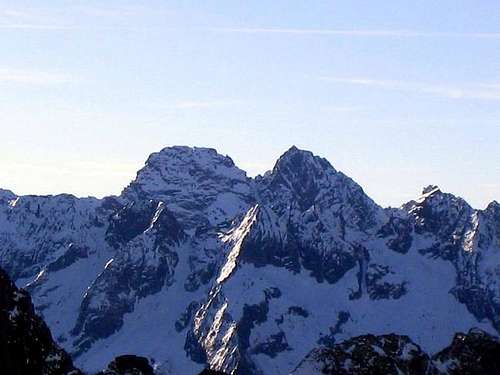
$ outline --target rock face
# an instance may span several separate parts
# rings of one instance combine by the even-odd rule
[[[391,374],[418,375],[422,374],[437,375],[446,374],[491,375],[498,374],[500,370],[500,341],[481,330],[473,329],[466,334],[462,333],[456,334],[451,345],[431,357],[423,351],[406,336],[400,336],[395,334],[378,336],[370,335],[356,337],[330,347],[324,347],[312,350],[292,373],[293,375],[338,374]]]
[[[498,226],[500,215],[499,203],[493,202],[483,211],[474,210],[462,199],[449,194],[443,193],[435,186],[430,186],[424,189],[421,199],[405,204],[404,209],[412,216],[415,232],[431,239],[428,245],[420,249],[419,252],[446,260],[455,266],[457,277],[456,285],[451,292],[479,319],[489,319],[498,332],[500,328],[500,290],[498,283],[500,276],[499,258],[500,232]]]
[[[224,373],[219,371],[207,369],[205,369],[198,375],[228,375]]]
[[[29,295],[26,291],[18,289],[8,277],[4,271],[0,269],[0,361],[3,373],[11,375],[22,375],[26,374],[41,375],[81,375],[80,371],[73,366],[70,356],[54,342],[49,329],[40,317],[36,315]]]
[[[101,199],[61,196],[17,196],[8,190],[0,190],[0,264],[18,284],[29,289],[38,312],[43,316],[58,343],[74,356],[75,363],[87,372],[97,372],[122,353],[132,353],[150,359],[159,374],[198,373],[206,368],[231,374],[289,374],[312,348],[322,345],[331,346],[356,336],[397,334],[410,337],[428,354],[447,346],[454,334],[476,327],[497,336],[500,328],[500,205],[494,201],[484,210],[475,210],[463,200],[430,185],[420,197],[398,208],[384,209],[371,200],[360,186],[321,157],[293,147],[281,156],[272,170],[251,180],[231,160],[212,149],[175,146],[153,154],[120,196]]]
[[[357,241],[377,225],[377,219],[383,216],[382,210],[370,199],[364,193],[360,186],[331,166],[329,162],[310,153],[293,147],[278,160],[272,172],[257,180],[260,202],[256,220],[257,224],[245,241],[244,250],[241,254],[241,259],[259,266],[272,265],[286,268],[293,272],[307,271],[319,282],[335,283],[364,257],[364,249]]]
[[[297,375],[332,374],[344,375],[353,374],[367,375],[372,374],[395,374],[416,375],[432,373],[432,364],[428,355],[422,351],[420,347],[412,342],[409,337],[392,334],[378,336],[368,335],[352,338],[334,346],[317,349],[310,353],[306,358],[291,374]]]
[[[175,271],[179,258],[177,251],[181,242],[185,240],[185,235],[179,224],[162,202],[148,201],[147,206],[155,208],[151,210],[143,208],[149,214],[145,222],[147,227],[139,229],[138,234],[127,241],[123,240],[120,250],[113,259],[109,260],[103,270],[90,286],[81,303],[78,319],[71,334],[80,336],[76,342],[80,351],[85,351],[96,339],[108,337],[122,327],[124,315],[133,311],[136,300],[159,292],[162,288],[166,288],[173,283]],[[124,216],[130,215],[126,211],[135,205],[127,206],[113,218],[118,221]],[[139,214],[131,215],[134,220],[144,220]],[[114,238],[120,236],[111,230],[110,236]],[[126,222],[134,227],[134,223]]]
[[[154,375],[154,370],[149,363],[148,359],[143,357],[139,357],[134,355],[124,355],[115,358],[108,366],[106,370],[98,373],[97,375]]]
[[[461,333],[456,334],[450,346],[433,356],[433,361],[437,369],[443,373],[456,375],[461,374],[496,374],[500,373],[500,341],[496,338],[480,330],[472,329],[467,334]]]

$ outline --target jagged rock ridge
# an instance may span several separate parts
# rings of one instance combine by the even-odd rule
[[[435,187],[426,188],[422,196],[398,209],[384,209],[371,200],[359,185],[322,158],[293,147],[278,160],[273,170],[252,180],[228,158],[206,148],[172,147],[151,155],[137,176],[119,197],[79,199],[71,196],[19,197],[8,191],[0,191],[0,265],[6,268],[19,285],[27,285],[37,308],[51,328],[58,343],[72,353],[77,363],[90,372],[100,370],[115,357],[128,352],[153,359],[160,374],[197,373],[207,366],[232,374],[287,374],[313,347],[367,334],[406,334],[429,353],[446,346],[453,334],[477,326],[493,334],[499,334],[500,208],[494,201],[486,210],[474,210],[464,201]]]

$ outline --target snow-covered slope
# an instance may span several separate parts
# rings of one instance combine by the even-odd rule
[[[367,333],[408,335],[426,351],[433,352],[447,345],[455,333],[477,326],[495,335],[500,328],[500,205],[494,202],[482,211],[472,209],[465,201],[431,186],[420,197],[398,209],[383,209],[370,199],[354,181],[314,154],[292,147],[277,162],[273,170],[252,180],[228,158],[211,149],[175,146],[153,154],[120,197],[78,199],[68,195],[51,197],[21,196],[0,189],[0,263],[20,285],[28,285],[38,310],[42,313],[59,343],[73,355],[77,364],[85,370],[100,370],[117,355],[133,353],[153,359],[157,370],[166,374],[197,373],[207,365],[215,369],[238,374],[289,374],[312,348]]]
[[[69,252],[76,252],[70,250],[70,246],[83,248],[78,253],[91,252],[100,246],[99,241],[106,229],[106,213],[99,200],[92,198],[80,199],[70,195],[46,196],[17,196],[3,192],[0,196],[0,258],[3,266],[14,277],[30,277],[39,272],[41,264],[50,264],[60,259]]]

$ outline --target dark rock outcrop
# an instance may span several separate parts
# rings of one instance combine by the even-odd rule
[[[454,338],[450,346],[433,356],[433,360],[437,368],[442,372],[453,375],[465,374],[476,375],[493,375],[500,374],[500,343],[499,339],[492,336],[483,331],[476,329],[472,329],[467,334],[463,333],[457,333]]]
[[[25,291],[17,288],[4,271],[0,269],[0,361],[1,373],[11,375],[81,375],[80,371],[75,368],[69,355],[54,342],[49,329],[42,319],[36,315],[29,294]]]
[[[199,375],[228,375],[225,373],[220,371],[208,369],[204,369]]]
[[[142,357],[133,355],[123,355],[117,357],[110,363],[106,369],[95,375],[154,375],[154,369],[150,364],[147,358]]]
[[[292,373],[294,375],[346,375],[350,374],[377,375],[389,374],[400,375],[463,375],[495,375],[500,373],[500,340],[479,329],[471,329],[467,334],[457,333],[450,345],[438,353],[431,357],[423,351],[406,336],[401,336],[394,334],[377,336],[369,335],[355,337],[338,344],[328,347],[321,347],[310,352]]]
[[[392,334],[379,336],[369,335],[355,337],[333,346],[313,350],[292,374],[297,375],[310,375],[317,374],[334,375],[361,374],[365,375],[384,374],[397,374],[419,375],[427,373],[431,363],[428,355],[422,351],[420,347],[412,342],[409,337]]]

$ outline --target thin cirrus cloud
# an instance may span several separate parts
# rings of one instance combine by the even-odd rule
[[[2,9],[0,12],[0,29],[9,30],[60,30],[68,28],[60,24],[56,24],[52,18],[46,14],[41,14],[31,9]]]
[[[210,27],[197,29],[198,31],[203,32],[209,31],[221,33],[240,34],[268,34],[326,36],[360,37],[383,38],[461,38],[484,39],[500,39],[500,32],[451,32],[407,30],[373,29],[323,29],[301,28],[257,27]],[[52,23],[24,22],[27,20],[33,20],[36,18],[16,17],[16,15],[22,15],[22,12],[12,11],[12,17],[8,17],[6,22],[1,20],[6,12],[0,13],[0,29],[36,30],[55,31],[61,30],[96,29],[120,28],[134,30],[155,29],[151,25],[144,27],[129,27],[113,25],[106,27],[93,25],[88,27],[63,24],[54,22]],[[85,8],[78,9],[78,13],[87,15],[98,16],[101,18],[113,19],[119,16],[123,18],[128,17],[132,15],[137,16],[139,8],[124,9],[90,8]],[[172,13],[164,10],[164,14],[168,14]],[[149,9],[145,8],[143,14]],[[166,28],[162,25],[161,29]]]
[[[154,8],[144,5],[133,4],[135,5],[122,5],[118,7],[107,6],[71,5],[54,9],[49,8],[37,7],[14,9],[8,9],[0,10],[0,29],[8,30],[45,31],[71,31],[94,30],[112,30],[112,29],[133,31],[135,30],[140,31],[156,28],[149,25],[140,27],[132,25],[133,21],[144,20],[148,17],[161,17],[174,14],[170,10],[163,8]]]
[[[29,23],[5,23],[0,25],[0,29],[19,30],[42,30],[49,31],[54,30],[56,31],[77,29],[71,26],[43,24]]]
[[[0,68],[0,84],[4,83],[28,85],[47,85],[69,83],[77,80],[73,77],[62,74],[46,72],[36,71],[31,71],[14,69],[6,68]]]
[[[233,28],[210,28],[211,31],[230,33],[253,34],[277,34],[300,35],[344,36],[361,37],[382,37],[405,38],[417,38],[421,37],[428,38],[473,38],[496,39],[500,39],[500,33],[492,32],[432,32],[409,30],[367,30],[345,29],[311,29],[289,28],[264,28],[242,27],[235,27]]]
[[[496,84],[476,84],[456,86],[451,86],[439,84],[394,80],[384,80],[365,78],[350,78],[325,76],[319,78],[323,81],[340,84],[352,85],[370,87],[386,90],[400,91],[431,95],[454,99],[467,99],[490,100],[500,100],[500,85]]]
[[[173,107],[176,109],[205,109],[225,107],[239,104],[240,102],[239,100],[227,99],[215,99],[213,100],[183,100],[175,102]]]

